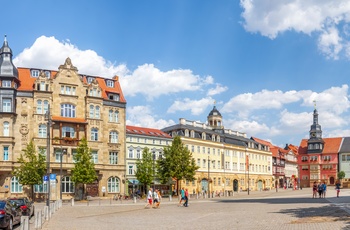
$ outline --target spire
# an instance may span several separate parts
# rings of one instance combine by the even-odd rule
[[[7,37],[5,34],[4,39],[3,45],[0,49],[0,76],[5,77],[13,77],[18,78],[18,71],[16,67],[14,65],[12,61],[12,51],[10,47],[8,45]]]

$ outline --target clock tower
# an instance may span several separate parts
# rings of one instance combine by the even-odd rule
[[[321,125],[318,124],[318,112],[316,108],[315,107],[313,114],[313,123],[310,127],[308,145],[308,153],[321,153],[323,149],[324,145],[324,141],[322,138],[322,132]]]

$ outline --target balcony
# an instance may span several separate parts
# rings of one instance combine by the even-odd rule
[[[52,145],[56,145],[73,146],[78,146],[79,144],[79,140],[76,138],[62,137],[64,138],[54,137],[52,140]]]

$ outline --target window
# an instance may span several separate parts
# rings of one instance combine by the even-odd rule
[[[37,114],[43,114],[42,109],[42,100],[37,100]]]
[[[10,88],[11,86],[11,81],[7,80],[3,80],[2,83],[2,87]]]
[[[45,124],[41,124],[39,125],[39,129],[38,136],[41,138],[46,138],[47,134],[47,128]]]
[[[110,177],[108,180],[107,185],[107,189],[109,193],[119,193],[120,191],[120,182],[119,178],[115,177]]]
[[[88,76],[87,81],[89,84],[93,82],[92,81],[95,79],[91,77],[89,77]]]
[[[98,162],[98,151],[94,150],[92,152],[91,150],[92,158],[92,162],[95,164],[99,163]]]
[[[2,106],[2,111],[5,112],[11,112],[11,99],[3,99]]]
[[[11,193],[22,193],[23,191],[22,186],[19,182],[18,178],[14,176],[14,177],[11,178]]]
[[[64,117],[72,117],[72,118],[76,117],[76,113],[75,115],[76,110],[75,106],[70,104],[61,104],[61,116]]]
[[[39,84],[40,88],[40,91],[45,91],[46,87],[46,86],[45,82],[40,82],[40,86]]]
[[[71,177],[67,176],[63,177],[62,180],[61,189],[62,187],[62,193],[74,193],[75,191],[74,184],[75,183],[71,181]]]
[[[63,126],[62,129],[62,137],[67,137],[74,138],[75,136],[75,129],[72,127],[67,126]]]
[[[119,94],[109,94],[109,98],[110,100],[119,101],[119,98],[120,100]]]
[[[100,118],[100,108],[101,107],[97,106],[95,108],[95,118],[98,119]]]
[[[128,174],[130,175],[134,175],[134,165],[128,165]]]
[[[47,193],[47,185],[45,184],[35,184],[34,187],[34,193]]]
[[[197,166],[200,167],[200,159],[197,159]]]
[[[117,111],[109,110],[109,122],[118,122],[119,118],[119,111]]]
[[[109,142],[112,143],[118,143],[118,133],[115,131],[111,131],[109,135]]]
[[[136,151],[136,158],[139,159],[141,158],[141,150],[139,147]]]
[[[76,87],[68,86],[61,86],[61,94],[71,95],[75,95],[76,91]]]
[[[133,148],[131,148],[133,147],[129,148],[129,153],[128,157],[131,158],[133,158]]]
[[[109,155],[109,160],[110,164],[116,165],[117,163],[118,165],[118,153],[116,152],[110,152]]]
[[[50,71],[45,71],[45,74],[47,78],[50,78],[51,74]]]
[[[221,165],[219,160],[217,165],[218,167],[216,168],[221,169]]]
[[[31,76],[34,77],[38,77],[40,73],[40,71],[38,70],[33,70],[35,69],[31,70]]]
[[[96,128],[92,128],[91,131],[91,141],[98,141],[98,129]]]
[[[5,121],[3,124],[3,135],[5,136],[9,136],[9,122]]]
[[[92,105],[90,105],[89,113],[89,117],[92,118],[94,118],[94,113],[95,115],[94,110],[94,106]]]
[[[3,149],[3,159],[4,161],[8,161],[9,159],[9,147],[8,146],[4,146]]]
[[[72,149],[72,162],[75,163],[76,163],[76,158],[77,150],[76,149]]]
[[[110,80],[107,80],[107,87],[112,88],[114,87],[114,81]]]

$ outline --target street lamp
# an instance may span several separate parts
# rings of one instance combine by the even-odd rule
[[[156,156],[154,151],[152,156],[153,158],[153,193],[154,195],[155,187],[155,160]]]
[[[46,206],[48,206],[48,213],[50,213],[50,128],[52,123],[50,111],[50,105],[48,105],[48,109],[45,114],[45,120],[47,120],[47,151],[46,149],[47,155],[47,174],[48,178],[47,191],[47,197]]]
[[[249,167],[250,169],[249,164],[250,164],[249,161],[249,154],[247,152],[247,148],[245,148],[246,158],[246,167],[248,174],[248,196],[250,192],[250,187],[249,189],[250,184],[249,171],[250,170]]]
[[[208,155],[208,198],[210,198],[210,158]]]
[[[60,160],[60,200],[62,200],[62,162],[63,154],[66,154],[66,149],[62,149],[62,145],[61,147]]]

